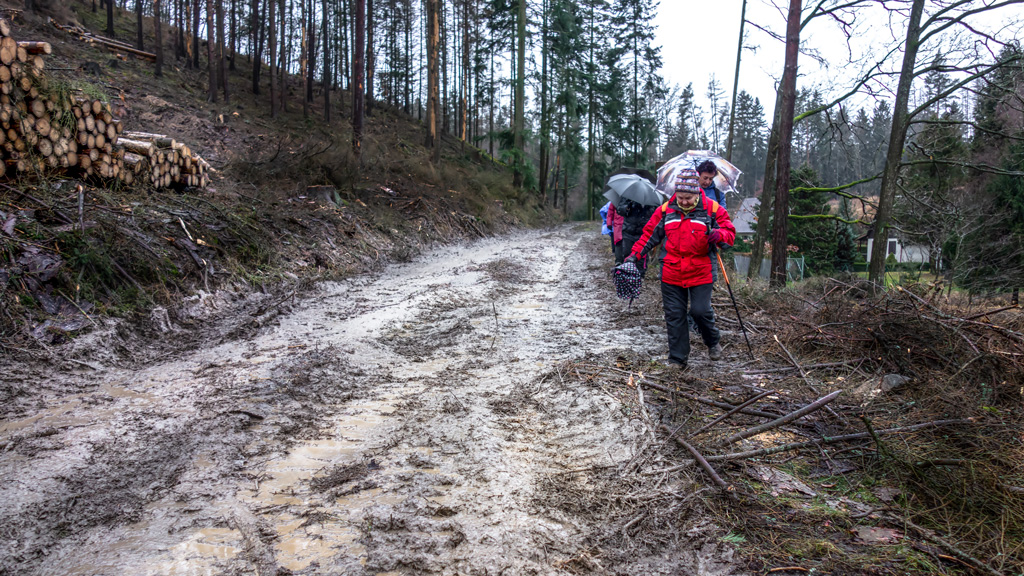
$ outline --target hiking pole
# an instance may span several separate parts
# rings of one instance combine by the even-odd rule
[[[724,279],[738,319],[751,359],[753,360],[754,356],[738,307],[737,303],[732,290],[730,281],[721,258],[720,253],[716,248],[715,253]]]

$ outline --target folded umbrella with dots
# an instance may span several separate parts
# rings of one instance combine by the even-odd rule
[[[630,306],[633,299],[640,295],[642,284],[642,273],[638,267],[632,262],[627,262],[613,268],[612,271],[617,297],[621,299],[630,301]]]

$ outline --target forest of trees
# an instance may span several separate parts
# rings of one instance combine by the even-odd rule
[[[154,25],[161,21],[168,52],[181,66],[209,70],[208,99],[230,101],[228,77],[245,65],[253,93],[264,95],[273,116],[295,105],[308,115],[313,98],[323,99],[319,109],[326,118],[349,117],[357,137],[365,114],[372,114],[374,105],[387,105],[425,123],[425,144],[435,148],[435,161],[440,161],[440,141],[445,136],[462,139],[512,167],[516,185],[536,191],[567,215],[570,204],[577,206],[577,216],[593,213],[607,174],[621,165],[651,166],[661,156],[669,93],[659,73],[661,55],[653,43],[656,2],[649,0],[176,0],[124,0],[119,4],[98,0],[92,7],[107,12],[108,34],[113,34],[114,10],[134,11],[139,31],[132,39],[140,49],[154,48]],[[162,54],[156,70],[164,68]]]
[[[744,171],[738,194],[763,197],[754,259],[773,229],[772,209],[794,226],[790,243],[809,256],[811,271],[826,272],[852,266],[852,241],[872,227],[929,248],[932,266],[943,269],[959,283],[985,290],[1024,282],[1024,196],[1021,175],[1024,170],[1024,66],[1010,17],[998,32],[985,32],[972,23],[975,17],[1012,8],[1014,0],[909,0],[897,6],[869,0],[823,1],[807,7],[790,0],[789,30],[769,33],[779,45],[798,46],[801,31],[829,20],[850,40],[848,26],[870,10],[887,10],[893,37],[850,68],[859,79],[828,87],[781,84],[777,103],[761,102],[739,86],[734,108],[720,80],[711,75],[704,86],[668,87],[661,76],[662,57],[654,41],[657,1],[653,0],[135,0],[123,0],[118,9],[137,13],[139,49],[150,46],[159,32],[157,74],[168,56],[182,66],[208,70],[208,99],[230,100],[228,77],[246,67],[253,93],[264,95],[272,116],[295,106],[308,115],[315,97],[326,120],[351,121],[356,154],[364,115],[383,105],[424,123],[425,142],[440,163],[441,138],[460,139],[512,167],[514,185],[534,191],[569,217],[591,217],[599,206],[605,177],[620,166],[647,167],[688,149],[726,150],[732,128],[731,157]],[[877,282],[885,255],[878,246],[870,274]],[[100,0],[112,34],[114,4]],[[796,70],[798,52],[791,51],[786,64]]]

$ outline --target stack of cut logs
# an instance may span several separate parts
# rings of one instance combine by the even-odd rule
[[[0,177],[15,178],[19,173],[57,171],[128,185],[137,182],[159,187],[180,186],[205,187],[208,183],[209,165],[185,145],[163,135],[130,132],[122,135],[123,127],[108,104],[77,91],[51,89],[44,74],[44,55],[51,53],[51,45],[45,42],[19,42],[10,37],[10,21],[0,19],[0,157]]]
[[[127,151],[124,155],[124,163],[126,170],[137,176],[148,175],[149,182],[156,187],[167,187],[173,184],[195,187],[205,187],[208,182],[209,164],[198,155],[193,153],[188,146],[164,135],[138,132],[125,132],[118,142]]]

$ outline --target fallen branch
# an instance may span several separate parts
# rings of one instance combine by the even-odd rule
[[[840,367],[862,362],[871,359],[869,358],[866,357],[847,361],[823,363],[804,365],[803,369],[814,369],[823,368]],[[799,368],[792,366],[784,366],[775,368],[757,369],[746,372],[749,374],[756,374],[782,372],[796,370]]]
[[[805,371],[796,360],[787,348],[783,345],[781,341],[777,335],[773,335],[774,340],[775,340],[786,354],[791,362],[800,372],[801,376],[808,385],[813,386],[807,375]]]
[[[916,531],[926,538],[932,541],[945,549],[956,557],[980,572],[992,576],[1005,576],[999,572],[995,570],[980,560],[961,550],[949,542],[935,534],[933,531],[924,528],[905,518],[893,516],[893,522],[902,523]]]
[[[704,471],[711,477],[715,484],[719,486],[723,490],[731,493],[733,489],[721,478],[709,463],[697,450],[684,440],[680,438],[675,438],[675,441],[688,451],[695,459]]]
[[[969,316],[965,317],[964,320],[974,320],[988,315],[992,315],[1009,310],[1020,309],[1020,306],[1015,305],[1011,305],[993,310],[983,312]]]
[[[717,446],[724,446],[738,441],[767,431],[781,426],[819,409],[838,397],[841,391],[835,391],[802,408],[775,420],[748,429],[733,435],[715,444]]]
[[[497,339],[499,331],[499,326],[498,317],[496,311],[496,306],[492,300],[492,311],[494,316],[495,324],[495,333],[492,339],[492,343],[490,349],[493,349]]]
[[[727,410],[731,410],[737,406],[724,402],[717,401],[707,398],[672,389],[668,387],[647,381],[648,386],[657,390],[670,394],[677,394],[687,399],[707,405]],[[773,419],[778,418],[779,414],[764,412],[748,408],[744,408],[738,411],[744,414]]]
[[[810,447],[833,444],[850,440],[869,438],[871,434],[863,432],[794,443],[768,448],[707,457],[709,462],[745,459],[761,456],[765,456]],[[942,420],[901,427],[879,430],[874,431],[879,436],[901,432],[906,432],[935,427],[960,424],[968,424],[975,423],[974,419],[957,419],[955,420]]]
[[[729,417],[761,399],[771,394],[775,393],[775,390],[769,390],[758,395],[737,406],[711,422],[703,426],[693,433],[689,434],[689,437],[693,437],[705,430],[723,421]]]

